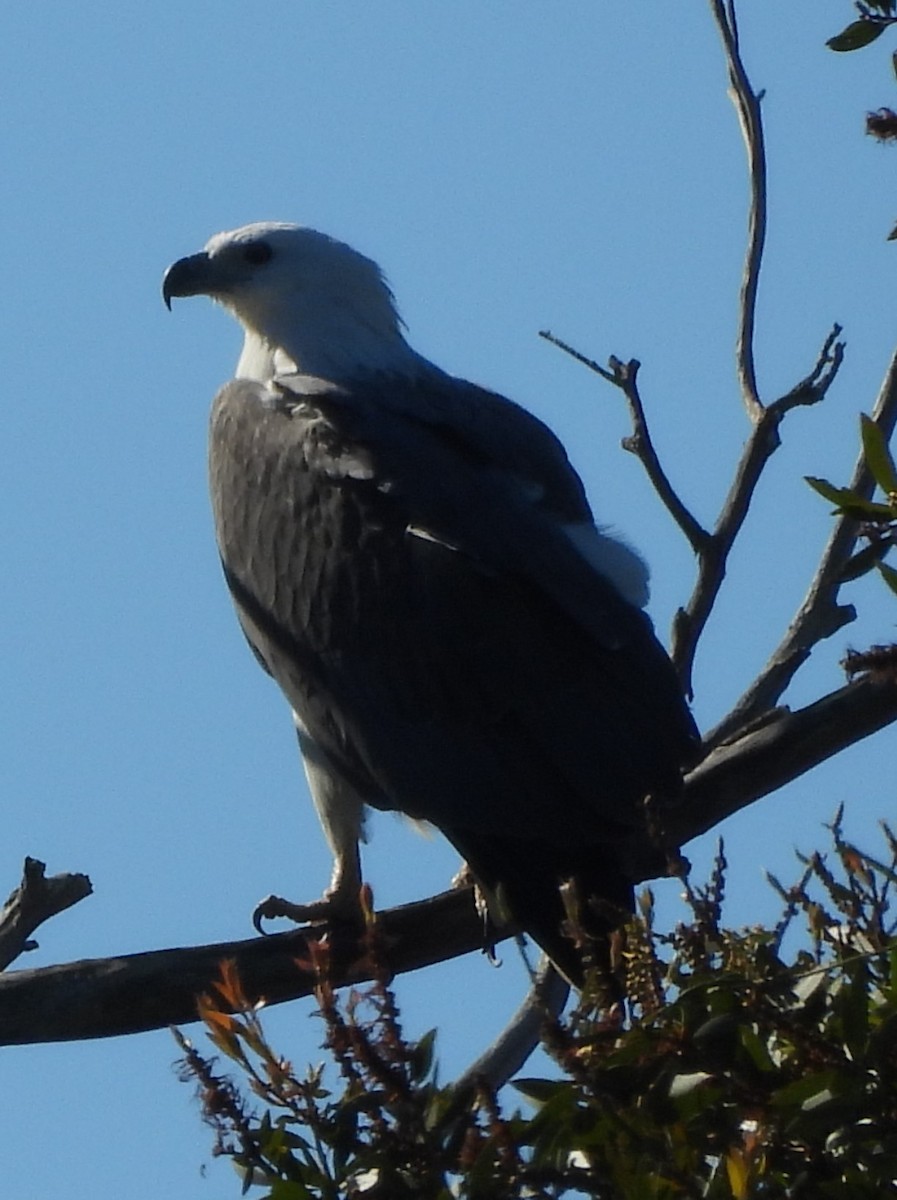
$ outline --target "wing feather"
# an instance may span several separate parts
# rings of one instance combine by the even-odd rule
[[[496,838],[508,832],[566,847],[619,843],[644,826],[638,801],[648,792],[676,793],[682,765],[694,752],[695,731],[671,667],[646,618],[582,557],[564,533],[564,522],[590,517],[580,482],[552,434],[530,417],[522,434],[506,410],[470,430],[441,395],[420,418],[406,395],[385,403],[386,383],[364,390],[289,390],[285,404],[262,403],[257,385],[234,383],[220,393],[213,416],[211,469],[216,523],[223,562],[249,640],[329,758],[369,803],[430,820],[463,847],[473,831]],[[507,446],[495,431],[502,423],[518,430]],[[339,471],[340,462],[365,463],[366,471]]]

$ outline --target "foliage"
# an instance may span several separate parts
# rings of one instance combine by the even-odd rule
[[[897,570],[882,561],[897,541],[897,470],[885,437],[876,423],[865,414],[861,416],[861,432],[865,465],[884,498],[876,502],[855,489],[835,486],[825,479],[805,477],[812,488],[835,506],[835,513],[853,518],[860,523],[859,535],[867,544],[849,559],[841,573],[844,580],[854,579],[873,569],[877,570],[890,588],[897,594]]]
[[[858,50],[874,42],[889,28],[897,24],[897,0],[868,0],[853,4],[859,15],[838,34],[828,40],[827,44],[833,51],[846,52]],[[897,140],[897,112],[891,107],[883,106],[866,114],[866,133],[880,141],[893,143]],[[897,225],[889,233],[889,240],[897,240]],[[892,57],[892,65],[897,76],[897,52]]]
[[[269,1200],[352,1197],[428,1200],[563,1196],[575,1193],[618,1200],[769,1197],[878,1197],[891,1192],[897,1179],[897,943],[888,912],[897,877],[897,840],[886,826],[887,862],[863,853],[844,839],[839,814],[832,826],[833,854],[804,857],[802,877],[788,889],[771,879],[785,907],[776,927],[733,930],[721,926],[725,871],[722,849],[706,887],[684,886],[690,918],[666,934],[655,930],[652,894],[647,890],[617,949],[613,980],[596,978],[572,1014],[544,1025],[544,1045],[561,1069],[561,1078],[519,1080],[515,1086],[536,1106],[533,1114],[504,1110],[487,1086],[464,1096],[437,1082],[431,1033],[416,1043],[405,1039],[385,972],[365,991],[338,998],[327,982],[326,953],[317,956],[319,1010],[333,1067],[316,1066],[301,1076],[268,1045],[259,1017],[241,994],[239,981],[225,964],[216,997],[204,997],[201,1011],[211,1040],[244,1075],[242,1090],[181,1036],[184,1076],[198,1081],[205,1117],[216,1130],[216,1153],[229,1155],[245,1174],[245,1189],[261,1183]],[[367,940],[374,963],[383,961],[372,919]],[[803,944],[788,956],[798,923],[804,926]],[[245,1091],[265,1104],[259,1116]],[[609,983],[622,999],[607,1003]]]
[[[846,52],[861,49],[876,40],[890,26],[897,23],[895,12],[895,0],[866,0],[866,3],[857,3],[853,6],[858,12],[859,16],[837,35],[828,40],[827,44],[833,51]]]

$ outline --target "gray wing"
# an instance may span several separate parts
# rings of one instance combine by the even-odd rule
[[[220,393],[213,416],[211,465],[213,498],[222,560],[248,638],[329,760],[369,803],[428,819],[465,849],[470,829],[488,837],[507,833],[569,847],[620,842],[641,828],[640,799],[648,792],[676,793],[681,766],[694,752],[695,731],[667,658],[645,617],[575,550],[561,523],[590,516],[581,485],[554,436],[532,417],[497,397],[487,402],[488,418],[469,420],[479,392],[449,380],[416,407],[405,383],[380,379],[355,390],[290,388],[284,401],[273,403],[255,385],[235,383]],[[453,388],[460,418],[452,421]]]
[[[386,377],[370,377],[362,393],[335,387],[315,393],[314,402],[333,423],[334,439],[316,448],[318,468],[325,474],[359,472],[404,505],[411,533],[442,542],[498,570],[507,570],[529,577],[599,641],[615,645],[620,611],[619,594],[582,554],[568,531],[589,529],[598,543],[583,485],[570,464],[562,444],[542,422],[509,400],[437,372],[429,385],[394,381]],[[288,411],[304,402],[308,376],[280,381]],[[610,561],[622,553],[641,565],[635,554],[606,538],[603,552]]]

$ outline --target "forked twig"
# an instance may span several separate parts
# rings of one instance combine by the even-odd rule
[[[781,641],[763,669],[728,714],[706,738],[708,745],[716,745],[775,705],[799,668],[806,660],[814,646],[854,619],[855,611],[852,606],[838,604],[843,568],[853,554],[859,534],[859,521],[843,514],[836,521],[806,596]],[[887,440],[891,439],[897,426],[897,350],[889,364],[871,415]],[[848,488],[863,498],[872,498],[876,484],[860,451]]]
[[[539,335],[620,389],[626,398],[633,424],[633,433],[622,441],[623,448],[634,454],[642,463],[655,490],[695,552],[699,554],[706,546],[710,536],[684,504],[670,482],[661,464],[652,441],[637,383],[637,376],[640,364],[635,358],[626,363],[611,356],[608,370],[547,330],[542,330]]]
[[[637,384],[638,361],[610,358],[607,369],[548,331],[540,335],[620,389],[626,397],[634,431],[622,444],[640,459],[655,490],[688,541],[697,558],[697,578],[690,599],[674,616],[670,652],[686,693],[691,696],[694,661],[700,639],[712,611],[726,573],[729,555],[745,520],[766,463],[780,444],[779,427],[786,414],[796,407],[821,402],[838,373],[845,353],[839,324],[832,327],[809,375],[769,405],[762,402],[757,388],[753,344],[758,284],[766,230],[766,165],[760,98],[753,90],[740,56],[734,0],[709,0],[726,55],[731,96],[736,107],[748,156],[751,195],[747,247],[742,281],[736,367],[744,404],[753,427],[735,470],[733,481],[711,533],[700,523],[673,488],[659,460],[651,438]]]
[[[693,664],[699,641],[713,608],[725,575],[730,552],[747,516],[755,492],[766,464],[781,442],[779,427],[786,414],[799,405],[812,405],[822,400],[835,377],[843,359],[844,345],[836,340],[842,329],[835,325],[826,340],[812,372],[789,392],[767,406],[761,406],[760,415],[745,445],[732,482],[712,534],[702,552],[698,554],[698,576],[690,600],[674,616],[671,644],[671,655],[687,693],[691,694]]]

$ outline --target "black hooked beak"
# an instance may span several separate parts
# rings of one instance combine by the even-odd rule
[[[170,311],[172,298],[190,296],[200,294],[209,294],[213,289],[211,275],[211,260],[205,251],[179,259],[169,267],[163,278],[162,287],[162,295],[165,305]]]

